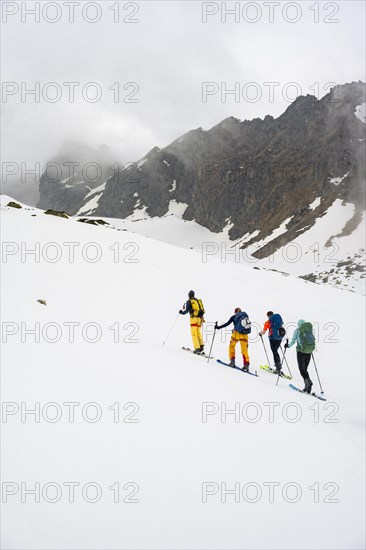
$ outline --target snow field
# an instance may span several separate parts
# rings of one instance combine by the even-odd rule
[[[4,548],[124,548],[343,549],[363,548],[364,448],[364,308],[360,296],[213,257],[204,264],[201,254],[136,234],[44,215],[39,209],[19,210],[1,206],[1,222],[3,246],[2,267],[2,402],[13,404],[13,414],[2,416],[3,479],[14,491],[2,505]],[[227,321],[237,305],[246,310],[255,326],[263,324],[268,308],[281,313],[286,323],[295,323],[300,317],[317,324],[319,332],[316,361],[328,401],[324,403],[292,391],[286,382],[259,370],[266,357],[253,329],[249,348],[252,369],[258,368],[258,379],[181,351],[181,345],[191,345],[188,318],[179,316],[166,344],[162,344],[191,288],[204,300],[208,333],[215,321]],[[40,490],[40,503],[22,491],[21,482],[29,488],[39,481],[41,489],[50,481],[62,487],[61,499],[51,504]],[[212,354],[225,360],[230,335],[217,334]],[[22,401],[29,408],[40,402],[39,423],[29,414],[21,421]],[[287,353],[296,386],[301,383],[293,349]],[[101,489],[100,499],[93,503],[93,487],[83,495],[81,490],[90,482]],[[78,483],[72,504],[65,481]],[[75,422],[70,422],[66,403],[75,403]],[[22,256],[22,244],[41,252]],[[27,331],[32,329],[39,322],[39,342]],[[316,390],[320,391],[313,365],[309,369]],[[70,261],[69,244],[74,242],[74,261]],[[48,419],[61,410],[61,418],[55,423]],[[48,258],[61,250],[60,260],[53,262]],[[75,323],[74,340],[70,341],[70,323]],[[102,412],[99,421],[91,422],[94,413]],[[117,482],[120,492],[118,502],[114,502]],[[48,302],[46,307],[36,302],[40,297]],[[56,402],[53,410],[43,405]],[[3,206],[10,199],[2,196]],[[94,251],[99,260],[92,261]]]

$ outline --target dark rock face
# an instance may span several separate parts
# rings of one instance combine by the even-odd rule
[[[10,201],[7,205],[9,207],[18,208],[16,209],[21,209],[22,207],[22,206],[14,201]]]
[[[163,149],[154,148],[139,163],[133,164],[110,176],[93,215],[124,218],[133,213],[135,209],[145,206],[150,216],[162,216],[167,213],[171,199],[188,204],[184,219],[192,219],[214,232],[218,232],[231,222],[230,238],[236,239],[259,229],[259,234],[244,246],[267,236],[285,220],[291,218],[286,233],[278,238],[278,247],[297,236],[328,208],[337,197],[356,204],[358,210],[365,209],[364,183],[365,179],[365,124],[354,115],[355,107],[365,102],[365,84],[360,82],[336,87],[320,101],[309,95],[297,98],[280,117],[239,121],[231,116],[208,131],[199,128],[189,132]],[[47,205],[74,213],[83,205],[82,188],[64,192],[43,182],[39,207],[47,201]],[[318,196],[322,201],[314,211],[308,207]],[[345,178],[337,185],[330,180],[346,174]],[[264,246],[260,255],[268,255]]]
[[[40,199],[37,205],[38,208],[45,209],[63,210],[74,214],[78,211],[78,206],[84,199],[90,190],[85,184],[75,183],[75,186],[68,188],[62,185],[58,182],[51,181],[43,174],[40,181]]]
[[[39,189],[40,193],[40,197],[37,207],[43,209],[65,210],[72,215],[76,214],[85,198],[90,192],[107,180],[110,173],[109,164],[112,164],[109,151],[107,147],[102,147],[96,151],[78,143],[66,142],[57,156],[48,163],[47,169],[41,176]]]
[[[98,219],[79,218],[78,218],[77,222],[85,223],[98,226],[101,225],[110,225],[105,220],[99,219]]]
[[[50,209],[44,212],[44,213],[48,215],[51,215],[64,218],[67,219],[69,219],[69,215],[66,212],[62,211],[56,211],[52,209]]]

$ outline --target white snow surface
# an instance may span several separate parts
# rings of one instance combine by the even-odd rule
[[[321,201],[321,197],[318,197],[309,205],[309,209],[314,210],[320,205]]]
[[[263,247],[264,246],[279,236],[285,233],[287,229],[286,228],[287,224],[289,223],[292,218],[292,215],[291,217],[286,219],[281,225],[268,236],[256,242],[255,244],[248,247],[247,251],[251,254],[259,248]]]
[[[315,224],[288,244],[274,252],[271,256],[260,261],[261,267],[273,268],[296,275],[318,272],[330,269],[340,261],[352,256],[365,247],[365,218],[364,214],[361,222],[351,235],[341,237],[337,237],[342,231],[348,220],[352,218],[356,207],[352,204],[343,204],[340,199],[336,199],[324,216],[318,218]],[[352,281],[343,280],[343,287],[356,290],[361,293],[365,293],[365,278],[359,278]],[[330,243],[328,243],[329,237],[333,237]]]
[[[337,198],[324,215],[318,217],[314,225],[308,228],[295,239],[266,258],[259,259],[252,256],[255,252],[285,232],[291,217],[286,220],[268,236],[255,242],[245,249],[239,248],[260,234],[258,229],[235,240],[230,239],[229,231],[233,225],[229,217],[222,232],[214,233],[195,222],[181,219],[187,204],[170,201],[169,212],[163,217],[150,217],[144,208],[136,211],[126,219],[103,218],[116,228],[126,229],[142,235],[184,248],[195,249],[208,261],[215,257],[223,261],[231,261],[265,269],[274,269],[298,276],[314,273],[319,274],[337,267],[337,263],[359,254],[364,258],[365,254],[365,216],[352,234],[342,237],[336,237],[355,213],[354,204],[344,203]],[[350,280],[346,272],[341,272],[333,279],[337,287],[365,294],[365,278],[361,271],[354,274]],[[321,203],[318,197],[308,207],[314,209]],[[328,284],[333,284],[331,279]]]
[[[364,412],[365,408],[364,303],[357,295],[215,257],[204,263],[202,254],[111,227],[97,227],[51,216],[31,207],[18,210],[4,206],[10,199],[1,195],[2,263],[2,322],[3,336],[1,378],[3,403],[13,403],[12,413],[2,423],[2,482],[12,482],[13,493],[2,506],[2,547],[12,549],[249,549],[364,549]],[[318,341],[315,356],[327,402],[292,391],[287,382],[257,368],[267,360],[256,332],[269,308],[282,313],[290,336],[299,317],[314,322]],[[253,324],[249,347],[252,370],[258,369],[258,379],[180,350],[182,345],[191,346],[188,317],[176,316],[191,287],[203,299],[206,311],[205,337],[210,344],[213,323],[226,321],[238,305],[248,312]],[[212,353],[226,360],[230,329],[217,334]],[[82,498],[82,489],[91,481],[102,489],[99,500],[93,504]],[[37,504],[31,494],[21,501],[21,482],[30,490],[38,482],[45,493]],[[286,353],[296,386],[303,384],[296,365],[296,353],[293,347]],[[28,414],[23,423],[19,411],[22,402],[30,409],[40,402],[40,422]],[[74,503],[69,503],[67,483],[76,482]],[[33,328],[40,323],[40,342],[24,330]],[[39,262],[33,254],[24,255],[24,245],[32,249],[40,247]],[[75,403],[75,422],[70,422],[66,403]],[[121,497],[116,504],[111,488],[120,483]],[[309,370],[317,393],[320,388],[312,363]],[[139,487],[134,503],[124,501],[135,487]],[[69,323],[76,323],[73,343],[69,341]],[[66,243],[77,243],[73,262]],[[82,409],[88,419],[103,411],[99,422],[84,420]],[[118,402],[123,422],[113,422]],[[202,422],[203,408],[207,407],[213,412]],[[238,413],[220,417],[225,407]],[[88,499],[96,497],[95,485],[88,492]],[[45,421],[61,411],[58,422]],[[205,486],[213,492],[203,502]],[[162,345],[175,319],[176,323],[166,343]],[[47,300],[47,307],[36,302],[39,298]],[[188,233],[193,225],[181,222]],[[120,329],[119,341],[115,342],[117,325]],[[334,218],[343,211],[337,204]],[[152,220],[138,222],[140,229]],[[175,219],[169,215],[165,229]],[[99,247],[99,261],[90,261],[97,253]],[[236,493],[223,496],[225,488]],[[127,414],[138,422],[126,422]],[[271,502],[269,484],[275,493]],[[61,252],[58,262],[51,258]],[[82,408],[94,402],[94,408]]]
[[[348,176],[349,172],[347,172],[347,173],[340,177],[337,177],[330,179],[330,183],[335,184],[333,185],[338,185]]]
[[[107,182],[104,182],[99,186],[89,191],[85,198],[89,198],[89,201],[82,206],[77,213],[77,215],[92,215],[96,209]]]

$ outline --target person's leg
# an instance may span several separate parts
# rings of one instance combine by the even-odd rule
[[[311,358],[311,354],[307,354],[309,353],[305,354],[303,355],[305,355],[304,362],[306,369],[306,371],[308,371],[308,367],[310,363]]]
[[[304,380],[304,381],[308,378],[307,371],[305,364],[305,354],[299,351],[297,351],[297,360],[300,373]]]
[[[304,380],[305,386],[303,391],[310,392],[313,384],[309,377],[307,369],[310,361],[311,354],[306,354],[299,351],[297,351],[297,359],[300,373]]]
[[[202,351],[204,350],[204,343],[202,335],[202,319],[198,319],[197,322],[197,333],[198,337],[199,345]]]
[[[281,360],[278,351],[279,348],[282,340],[278,340],[270,339],[270,346],[273,354],[275,369],[277,370],[281,370]]]
[[[310,363],[311,355],[312,354],[302,354],[305,356],[304,359],[304,372],[306,372],[306,377],[307,377],[305,381],[306,391],[310,394],[313,384],[308,373],[308,368]]]
[[[237,341],[234,335],[234,333],[231,337],[229,345],[229,358],[231,363],[235,363],[235,348]]]
[[[200,349],[200,346],[198,334],[198,327],[196,322],[192,323],[191,324],[191,333],[193,345],[194,350],[196,350]]]
[[[248,337],[247,335],[243,335],[243,336],[240,340],[241,351],[243,358],[243,367],[249,369],[250,359],[249,360],[248,347]]]

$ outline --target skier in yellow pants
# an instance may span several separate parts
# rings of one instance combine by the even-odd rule
[[[251,323],[246,312],[242,312],[240,308],[235,308],[234,314],[227,322],[222,325],[215,324],[215,329],[219,330],[228,326],[233,322],[234,327],[230,341],[229,348],[229,352],[230,366],[235,367],[235,347],[238,342],[240,342],[241,351],[243,358],[243,371],[249,371],[250,361],[248,351],[248,335],[251,331]]]
[[[203,352],[204,350],[204,344],[202,336],[201,329],[203,322],[201,318],[197,318],[193,317],[190,320],[190,324],[192,340],[194,348],[194,349],[197,353],[199,352]]]
[[[204,321],[203,316],[205,312],[203,306],[203,304],[201,300],[195,297],[195,293],[192,289],[188,294],[188,299],[183,309],[179,310],[180,314],[184,315],[188,313],[190,314],[190,324],[192,340],[194,349],[194,353],[199,354],[204,353],[204,344],[201,332],[201,328]]]

